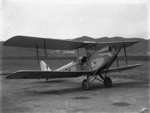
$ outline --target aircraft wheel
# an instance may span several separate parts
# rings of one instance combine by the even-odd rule
[[[110,88],[112,86],[112,82],[111,78],[107,77],[105,78],[104,79],[104,85],[106,88]]]
[[[84,90],[88,90],[90,88],[90,84],[88,80],[86,79],[84,79],[82,83],[82,87]]]

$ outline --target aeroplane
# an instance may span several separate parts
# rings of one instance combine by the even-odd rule
[[[97,80],[103,83],[106,88],[110,88],[112,86],[112,82],[111,78],[107,76],[107,72],[108,73],[119,71],[123,71],[131,69],[143,65],[141,64],[128,65],[128,62],[126,48],[131,46],[137,43],[138,42],[137,40],[129,41],[123,41],[103,42],[92,42],[86,41],[82,42],[63,40],[47,38],[34,37],[30,36],[23,36],[20,35],[12,37],[3,43],[4,46],[21,47],[26,48],[36,48],[37,58],[37,60],[40,66],[41,70],[22,70],[13,73],[7,76],[6,79],[44,79],[49,80],[47,79],[62,78],[73,78],[83,76],[85,76],[85,78],[82,82],[82,87],[85,91],[91,88],[92,84],[95,80]],[[77,50],[77,59],[55,70],[51,70],[49,66],[42,60],[40,60],[39,55],[39,49],[43,49],[44,51],[45,56],[47,59],[47,49],[60,50]],[[124,56],[126,64],[125,66],[120,66],[119,64],[118,57],[117,57],[121,49],[123,49],[125,54]],[[81,48],[85,50],[86,55],[82,57],[80,56],[79,52]],[[112,68],[109,67],[114,63],[115,60],[117,62],[117,66]]]

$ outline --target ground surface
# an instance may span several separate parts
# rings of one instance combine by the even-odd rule
[[[86,77],[82,77],[73,79],[58,79],[50,80],[47,82],[44,80],[9,80],[5,79],[5,76],[1,76],[1,106],[1,110],[0,112],[5,113],[138,113],[143,108],[149,108],[149,88],[150,84],[148,80],[148,66],[147,62],[142,62],[144,63],[143,67],[120,73],[119,74],[123,76],[116,76],[112,78],[113,82],[113,88],[104,88],[103,83],[95,82],[90,91],[83,91],[81,87],[81,82]],[[18,65],[11,66],[11,69],[5,70],[4,71],[16,70],[16,67],[22,68]],[[3,63],[3,66],[8,66],[8,64],[13,65],[13,63],[9,61]]]
[[[107,89],[102,86],[104,85],[96,82],[93,86],[91,90],[87,91],[83,91],[81,88],[81,79],[83,79],[84,78],[72,79],[67,79],[51,80],[47,82],[46,82],[42,80],[6,80],[2,77],[4,84],[3,82],[3,86],[2,107],[3,113],[96,113],[100,112],[109,113],[138,113],[139,110],[143,108],[148,108],[148,85],[146,82],[137,80],[123,79],[113,79],[114,84],[112,88]]]

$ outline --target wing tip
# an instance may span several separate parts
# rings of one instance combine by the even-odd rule
[[[4,78],[6,79],[10,79],[14,78],[10,75],[9,75]]]

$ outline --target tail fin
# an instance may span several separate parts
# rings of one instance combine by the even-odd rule
[[[41,71],[51,71],[51,70],[46,63],[42,60],[41,59],[40,64]]]

